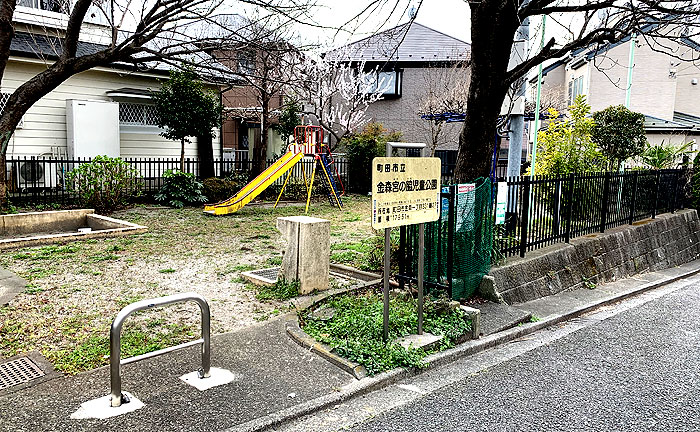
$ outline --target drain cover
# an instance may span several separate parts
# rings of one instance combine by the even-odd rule
[[[20,357],[20,358],[2,363],[0,363],[0,390],[1,390],[39,378],[45,375],[43,371],[34,363],[29,359],[25,357]]]
[[[270,268],[251,271],[249,273],[262,280],[265,282],[274,284],[277,280],[280,269],[279,267],[273,267],[275,268]]]

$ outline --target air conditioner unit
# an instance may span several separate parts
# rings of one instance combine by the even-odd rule
[[[56,163],[52,161],[46,161],[39,159],[33,159],[31,160],[24,160],[14,165],[15,169],[15,176],[18,188],[23,189],[50,188],[56,187],[57,182],[56,167]]]

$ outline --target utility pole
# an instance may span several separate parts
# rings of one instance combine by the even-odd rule
[[[522,151],[524,128],[524,114],[519,112],[510,116],[509,141],[507,175],[508,177],[520,175],[521,167]],[[516,43],[524,41],[523,53],[527,53],[529,36],[529,19],[526,18],[518,29],[516,36]],[[527,89],[527,80],[523,80],[519,88],[515,93],[515,98],[524,97]]]

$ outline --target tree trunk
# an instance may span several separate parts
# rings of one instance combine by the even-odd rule
[[[183,137],[181,140],[181,146],[180,165],[180,171],[184,173],[185,171],[185,140]]]
[[[262,100],[261,109],[262,109],[261,116],[261,140],[254,142],[253,157],[253,176],[260,174],[266,169],[266,158],[268,142],[269,116],[269,98],[265,96]]]
[[[455,183],[467,182],[490,174],[493,152],[496,138],[496,126],[501,107],[507,93],[508,85],[506,78],[514,34],[518,26],[517,15],[513,13],[514,7],[510,2],[482,1],[484,2],[470,2],[472,43],[471,62],[471,77],[467,100],[467,114],[459,138],[459,148],[455,170]]]
[[[211,134],[197,137],[197,143],[199,163],[199,176],[203,179],[213,177],[215,176],[215,172],[213,152],[213,148],[212,146],[213,142]]]
[[[3,36],[0,39],[0,81],[2,81],[7,63],[9,59],[11,42],[14,36],[14,28],[12,19],[17,1],[15,0],[0,0],[0,32]]]
[[[8,207],[9,201],[7,191],[8,193],[7,180],[7,169],[6,158],[5,154],[0,154],[0,208],[5,209]]]

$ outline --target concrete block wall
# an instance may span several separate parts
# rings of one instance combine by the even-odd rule
[[[509,304],[519,303],[569,290],[593,287],[597,283],[610,282],[640,273],[659,270],[684,264],[700,257],[700,222],[696,210],[684,210],[673,214],[664,214],[651,219],[611,229],[602,234],[593,234],[573,239],[569,244],[561,243],[528,253],[525,258],[512,257],[503,265],[492,269],[490,273],[494,280],[495,291]]]

